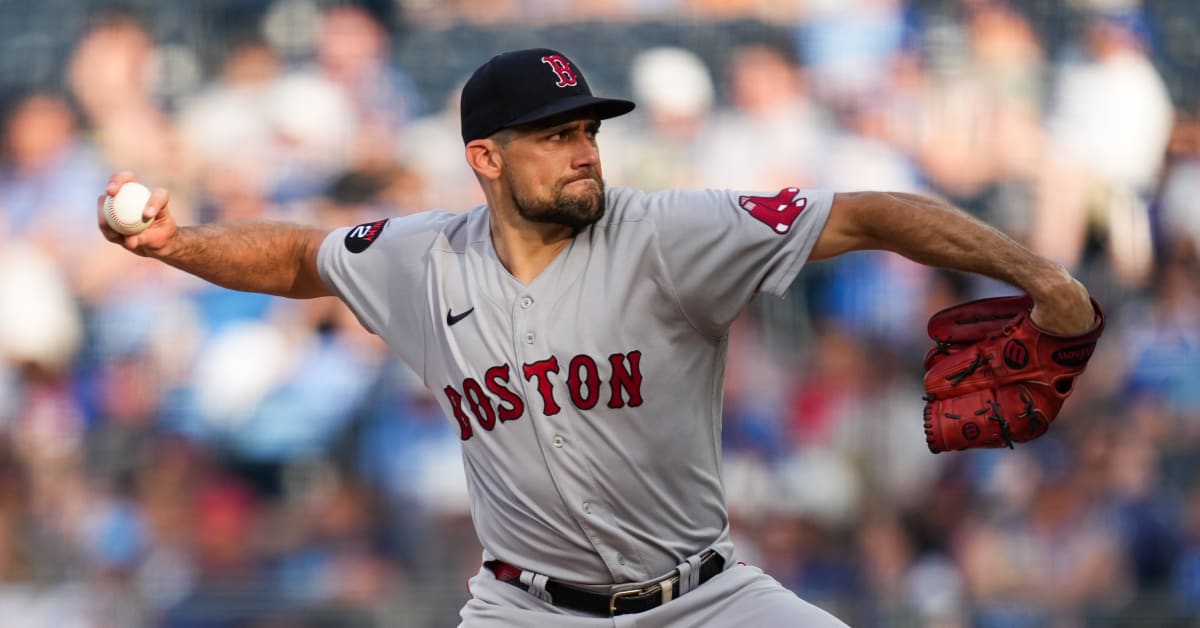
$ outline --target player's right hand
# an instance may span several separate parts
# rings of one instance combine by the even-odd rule
[[[103,211],[106,196],[115,195],[123,184],[137,179],[131,171],[122,171],[112,175],[106,185],[104,193],[98,197],[96,215],[101,233],[111,242],[120,244],[130,251],[143,256],[153,256],[168,244],[177,231],[177,225],[169,209],[169,194],[164,188],[154,188],[144,210],[143,217],[154,220],[147,228],[138,234],[126,236],[118,233],[109,226],[104,218]]]

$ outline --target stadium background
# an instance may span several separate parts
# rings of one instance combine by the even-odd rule
[[[809,266],[786,299],[757,301],[733,330],[725,415],[725,471],[735,535],[744,554],[792,589],[856,626],[1031,627],[1200,626],[1200,279],[1196,254],[1200,233],[1200,6],[1192,0],[963,1],[835,0],[401,0],[360,3],[277,0],[1,1],[0,88],[3,140],[0,168],[0,626],[195,627],[452,626],[478,562],[454,435],[425,391],[334,302],[285,302],[216,289],[107,245],[94,229],[94,201],[111,171],[130,168],[151,185],[168,187],[185,221],[273,217],[335,226],[431,208],[464,210],[480,199],[461,155],[453,96],[468,72],[497,50],[536,45],[559,47],[581,64],[597,91],[639,100],[637,114],[604,126],[601,142],[609,182],[646,187],[897,189],[942,194],[1075,270],[1109,308],[1110,327],[1088,373],[1049,436],[1014,451],[929,455],[919,428],[923,322],[932,311],[964,298],[1005,293],[1007,287],[867,252]]]

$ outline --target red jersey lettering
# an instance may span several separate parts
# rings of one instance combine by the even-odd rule
[[[594,359],[586,355],[578,355],[571,359],[568,370],[567,386],[573,403],[578,409],[587,410],[593,408],[599,400],[600,380],[597,364]]]
[[[526,380],[532,381],[536,378],[536,384],[544,404],[544,415],[549,416],[557,414],[561,409],[555,400],[553,394],[553,385],[549,378],[548,373],[559,373],[559,367],[557,358],[553,356],[533,363],[523,365],[523,372]]]
[[[640,369],[640,351],[633,351],[626,355],[616,354],[609,356],[609,360],[612,367],[612,377],[610,383],[612,390],[608,408],[621,408],[626,404],[625,394],[628,398],[628,406],[633,407],[641,406],[642,400],[641,391],[642,375]],[[627,359],[629,364],[627,369],[625,365]]]
[[[451,386],[445,386],[444,392],[449,400],[454,416],[460,428],[460,438],[465,441],[471,438],[473,434],[473,430],[470,424],[469,420],[462,407],[463,395]]]
[[[498,397],[501,402],[498,409],[498,417],[501,422],[514,420],[522,416],[525,410],[525,404],[521,397],[506,386],[510,379],[510,366],[506,364],[489,368],[485,375],[485,383],[489,391]]]

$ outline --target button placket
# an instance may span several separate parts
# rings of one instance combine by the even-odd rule
[[[582,511],[586,517],[599,517],[601,511],[591,500],[578,501],[586,492],[576,485],[571,473],[565,469],[572,465],[571,461],[578,452],[572,452],[568,439],[570,427],[551,417],[539,417],[530,419],[535,423],[537,431],[546,430],[539,439],[539,443],[548,443],[550,449],[546,458],[546,470],[554,477],[563,498],[569,503],[580,504],[576,513]],[[548,357],[535,349],[538,338],[537,330],[540,323],[534,309],[536,301],[530,294],[520,294],[512,304],[512,333],[514,334],[518,358],[527,364]],[[602,543],[597,531],[577,513],[574,517],[594,543]],[[524,379],[523,383],[530,398],[540,399],[535,380]],[[548,440],[544,434],[549,434]]]

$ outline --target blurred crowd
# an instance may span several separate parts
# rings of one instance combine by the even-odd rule
[[[853,0],[764,3],[732,0],[296,2],[213,0],[211,9],[238,18],[197,22],[192,47],[160,39],[156,12],[93,11],[65,54],[56,85],[17,90],[4,102],[0,167],[0,626],[13,627],[289,628],[454,625],[478,559],[456,436],[421,383],[334,300],[290,301],[220,289],[106,243],[96,230],[96,200],[111,172],[128,169],[151,186],[168,188],[180,221],[283,219],[334,227],[435,208],[462,212],[483,200],[461,154],[455,89],[433,90],[416,67],[460,68],[452,84],[499,49],[541,44],[530,28],[552,24],[590,33],[628,30],[665,18],[679,22],[671,39],[618,50],[559,46],[614,91],[639,102],[634,114],[605,125],[599,139],[608,183],[651,189],[674,187],[884,189],[941,195],[1073,270],[1106,306],[1110,324],[1089,370],[1047,437],[1012,450],[929,455],[920,426],[924,323],[930,314],[957,301],[1013,291],[990,280],[926,268],[890,254],[862,252],[808,266],[786,298],[755,301],[732,331],[723,429],[727,496],[742,557],[855,626],[1032,627],[1200,626],[1200,210],[1200,151],[1199,52],[1179,79],[1158,63],[1167,36],[1198,32],[1192,0],[1154,3],[1159,13],[1125,0],[1076,1],[1047,38],[1046,2]],[[402,44],[414,37],[449,37],[464,24],[489,37],[452,57],[426,58]]]

